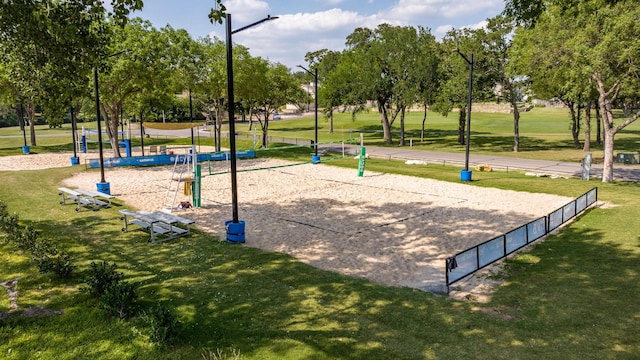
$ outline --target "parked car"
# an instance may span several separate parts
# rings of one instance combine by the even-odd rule
[[[281,115],[278,113],[274,113],[273,118],[275,120],[279,120],[281,119]]]

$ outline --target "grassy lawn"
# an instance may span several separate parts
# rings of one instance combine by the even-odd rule
[[[41,237],[74,254],[77,275],[64,281],[40,273],[28,256],[0,239],[0,281],[19,278],[19,304],[22,310],[29,307],[62,312],[53,316],[11,317],[0,321],[0,357],[10,359],[209,359],[220,348],[228,359],[235,350],[242,359],[588,359],[637,358],[640,350],[636,324],[640,321],[640,249],[634,225],[640,215],[640,201],[637,184],[526,177],[516,172],[475,172],[472,185],[577,196],[598,185],[600,199],[610,206],[594,208],[554,235],[534,246],[531,251],[507,261],[504,286],[498,289],[489,303],[462,302],[412,289],[388,287],[312,268],[286,255],[228,244],[198,230],[190,237],[150,246],[141,232],[122,233],[118,210],[127,206],[116,200],[113,209],[76,212],[73,205],[60,206],[56,189],[64,178],[81,169],[69,167],[36,171],[0,172],[0,197],[24,224],[31,224],[41,231]],[[107,316],[98,308],[98,302],[79,290],[83,276],[90,263],[104,260],[117,263],[127,280],[137,285],[141,313],[158,303],[174,308],[182,324],[176,343],[162,348],[149,343],[150,326],[141,315],[124,321]],[[399,162],[370,158],[366,169],[453,181],[459,180],[459,169],[440,166],[408,167]],[[269,156],[308,159],[309,149],[272,151]],[[330,165],[352,167],[357,166],[353,159],[331,160]],[[0,289],[0,311],[7,312],[10,303]]]
[[[534,108],[531,112],[521,113],[520,130],[520,152],[513,153],[513,120],[511,114],[473,112],[472,121],[470,151],[475,154],[497,154],[504,156],[562,161],[580,161],[584,156],[584,151],[573,147],[568,110],[552,108]],[[421,111],[408,112],[405,122],[407,146],[411,142],[415,148],[434,151],[457,152],[465,152],[465,146],[457,144],[457,113],[452,113],[447,117],[429,111],[427,116],[424,139],[420,139],[423,115]],[[353,119],[349,113],[336,113],[334,120],[334,132],[330,134],[328,120],[320,115],[318,123],[318,139],[320,143],[335,142],[351,139],[359,141],[360,131],[364,134],[365,144],[369,146],[388,146],[382,139],[382,129],[378,114],[371,111],[359,114]],[[269,135],[275,137],[296,138],[309,141],[315,138],[314,116],[287,120],[271,121],[269,127]],[[40,126],[36,131],[39,145],[31,148],[32,153],[67,150],[72,152],[70,124],[64,124],[62,129],[48,129],[48,126]],[[626,128],[616,136],[616,152],[640,152],[640,123],[636,122]],[[18,127],[12,128],[0,128],[0,136],[18,136],[14,138],[3,138],[0,147],[0,156],[22,154],[23,137]],[[190,144],[190,139],[153,137],[144,139],[144,145],[155,145],[162,144],[181,145]],[[595,118],[592,125],[591,147],[594,161],[598,163],[603,157],[602,146],[596,143]],[[251,138],[254,131],[260,132],[258,124],[254,130],[249,131],[247,122],[237,122],[236,130]],[[160,129],[183,128],[185,124],[156,123],[152,126]],[[399,137],[399,119],[393,126],[394,146],[397,146]],[[132,131],[132,146],[140,146],[140,138],[137,131]],[[95,122],[79,123],[78,128],[96,129]],[[198,138],[200,145],[213,145],[213,140],[209,138]],[[238,142],[239,149],[253,147],[252,141]],[[97,143],[89,143],[90,149],[96,150]],[[581,142],[585,141],[581,135]]]

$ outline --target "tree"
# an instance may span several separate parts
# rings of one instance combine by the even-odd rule
[[[376,101],[385,140],[388,145],[392,143],[391,127],[400,114],[400,145],[404,145],[404,117],[407,107],[414,104],[418,96],[420,75],[417,71],[420,56],[418,42],[418,31],[411,27],[397,27],[386,24],[381,24],[374,30],[359,28],[347,37],[348,50],[352,53],[352,57],[343,57],[343,61],[352,59],[353,70],[352,75],[361,85],[351,89],[351,97],[360,101],[372,100]]]
[[[438,111],[445,116],[455,108],[459,108],[458,121],[458,143],[461,145],[465,144],[465,135],[468,92],[468,63],[459,55],[474,53],[474,73],[472,87],[472,99],[483,99],[492,97],[496,82],[493,73],[489,70],[488,57],[485,53],[485,49],[481,41],[482,31],[464,28],[450,30],[442,39],[442,50],[439,73],[441,82],[439,95],[434,106],[434,110]]]
[[[53,113],[64,107],[69,106],[72,98],[79,96],[92,67],[106,43],[101,26],[107,13],[102,1],[92,0],[69,0],[65,1],[14,1],[4,2],[0,8],[0,52],[3,63],[11,68],[10,73],[11,81],[19,88],[18,103],[26,103],[32,129],[31,134],[31,143],[35,146],[34,117],[36,104],[42,103]],[[130,11],[142,9],[142,0],[111,0],[113,10],[110,14],[118,24],[124,24]]]
[[[478,31],[485,50],[490,73],[490,78],[495,79],[495,83],[501,86],[498,95],[511,104],[511,110],[513,115],[514,133],[514,139],[513,152],[519,152],[520,148],[520,134],[519,130],[520,112],[518,105],[521,93],[518,78],[509,73],[508,66],[510,62],[509,51],[512,45],[511,38],[515,24],[510,18],[503,16],[497,16],[488,20],[487,29]]]
[[[255,64],[250,66],[251,71],[240,69],[237,83],[242,84],[238,93],[241,97],[245,94],[246,98],[251,98],[254,105],[262,111],[256,113],[262,132],[262,145],[264,148],[268,147],[268,128],[271,115],[291,100],[299,96],[303,90],[299,87],[297,82],[287,66],[279,63],[270,63],[260,58],[253,58],[251,62]],[[258,69],[264,68],[266,64],[266,70],[261,78],[259,75],[247,76]]]
[[[334,133],[333,112],[343,103],[342,98],[342,92],[337,88],[340,81],[336,81],[334,74],[340,62],[341,53],[325,49],[314,52],[310,52],[305,55],[305,60],[309,65],[309,70],[314,71],[317,67],[318,73],[318,106],[322,109],[325,116],[329,122],[329,132]]]
[[[614,104],[622,93],[639,86],[640,32],[637,20],[640,16],[640,10],[635,2],[626,0],[565,0],[545,7],[545,11],[537,17],[535,23],[536,28],[540,23],[559,23],[555,28],[573,28],[574,32],[568,38],[564,46],[567,52],[566,58],[557,59],[565,64],[581,66],[592,82],[598,94],[598,105],[604,128],[604,168],[602,182],[609,182],[613,180],[613,168],[615,135],[640,117],[640,110],[617,123],[613,114]]]
[[[417,102],[423,105],[423,117],[421,129],[421,141],[424,141],[425,133],[425,128],[427,117],[427,111],[436,101],[439,91],[440,82],[438,70],[441,50],[438,42],[436,42],[435,38],[427,29],[420,28],[418,34],[418,44],[420,56],[417,62],[417,67],[416,72],[419,74],[418,79],[418,85]]]
[[[170,106],[175,93],[175,89],[172,85],[171,64],[172,59],[169,53],[169,46],[168,31],[160,31],[152,27],[150,22],[135,18],[122,28],[112,25],[110,53],[103,58],[99,67],[99,76],[101,107],[105,122],[105,127],[115,156],[120,157],[118,142],[119,138],[118,131],[120,124],[120,115],[123,111],[123,107],[127,99],[140,92],[153,95],[149,100],[166,108]]]
[[[532,28],[521,28],[516,31],[510,51],[509,69],[512,76],[526,76],[530,83],[530,87],[536,96],[545,99],[558,99],[569,109],[571,120],[570,126],[575,148],[580,148],[579,138],[581,126],[580,116],[583,103],[593,99],[592,94],[593,87],[584,63],[580,63],[581,59],[568,60],[572,57],[571,50],[564,45],[570,41],[575,31],[575,24],[571,23],[540,21]],[[587,136],[590,124],[585,120],[585,148],[588,148],[589,140]]]

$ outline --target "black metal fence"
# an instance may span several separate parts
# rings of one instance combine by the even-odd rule
[[[584,211],[597,201],[598,192],[596,187],[574,200],[544,217],[539,218],[525,225],[454,255],[446,259],[446,285],[448,291],[450,285],[463,278],[503,258],[529,244],[541,238]]]

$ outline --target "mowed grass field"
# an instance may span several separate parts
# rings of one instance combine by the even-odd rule
[[[575,149],[572,140],[568,110],[559,108],[536,108],[521,114],[520,127],[520,152],[514,154],[513,114],[472,112],[470,151],[477,154],[489,154],[561,161],[578,161],[585,157],[582,149]],[[453,112],[446,117],[434,112],[428,112],[423,136],[422,131],[423,111],[414,110],[407,113],[405,121],[405,133],[406,145],[426,150],[464,153],[466,147],[457,143],[458,112]],[[350,139],[359,142],[361,132],[367,146],[388,146],[382,139],[382,130],[378,112],[371,110],[352,117],[350,113],[334,113],[333,132],[330,132],[330,122],[320,113],[318,123],[318,142],[323,143],[346,141]],[[270,121],[269,133],[276,141],[279,137],[309,141],[315,138],[315,121],[313,116],[286,120]],[[30,149],[32,153],[55,151],[72,151],[71,140],[71,124],[64,124],[62,128],[50,129],[46,126],[37,126],[38,144]],[[636,153],[640,151],[640,123],[636,122],[626,128],[616,136],[616,151]],[[21,154],[24,142],[21,130],[16,127],[0,129],[0,136],[15,136],[11,138],[2,138],[0,145],[0,155]],[[261,135],[257,122],[251,130],[248,122],[237,122],[236,130],[244,136],[238,139],[238,148],[252,148],[256,144],[242,138],[252,138],[254,133]],[[151,137],[144,139],[144,145],[171,144],[190,144],[190,138]],[[603,159],[602,146],[596,143],[596,123],[594,114],[591,129],[591,151],[595,162]],[[399,118],[393,125],[393,146],[397,146],[399,139]],[[132,146],[140,146],[139,130],[131,130]],[[197,142],[202,145],[214,145],[213,137],[198,137]],[[96,122],[78,123],[78,128],[96,129]],[[172,125],[177,128],[184,127],[178,124],[167,123],[154,125],[170,129]],[[97,143],[89,142],[89,150],[97,150]],[[581,131],[580,142],[584,144],[584,135]],[[28,129],[26,145],[30,145]]]
[[[575,179],[531,178],[516,172],[475,172],[472,185],[576,197],[596,185],[601,203],[527,252],[506,260],[505,271],[496,276],[505,280],[488,303],[453,300],[447,297],[405,288],[388,287],[312,268],[286,255],[229,244],[197,230],[191,237],[150,246],[142,232],[122,232],[118,210],[128,206],[116,200],[112,209],[76,212],[74,205],[60,206],[57,189],[63,179],[84,168],[67,168],[14,172],[0,171],[0,197],[20,218],[22,224],[37,227],[43,238],[72,253],[78,267],[72,279],[60,280],[49,274],[40,274],[28,255],[0,239],[0,281],[18,278],[18,302],[21,309],[38,308],[42,316],[20,316],[20,312],[0,321],[0,358],[15,359],[210,359],[217,358],[278,359],[634,359],[640,354],[640,341],[636,335],[640,318],[640,237],[634,227],[640,215],[640,192],[637,183],[614,182],[609,184]],[[137,285],[140,314],[159,302],[174,309],[182,324],[175,343],[162,347],[149,342],[151,328],[142,315],[126,320],[114,319],[101,311],[96,300],[79,290],[90,263],[105,260],[116,263],[128,281]],[[394,161],[369,159],[366,170],[398,173],[450,181],[459,180],[459,169],[441,166],[413,167]],[[522,151],[572,160],[571,140],[566,121],[556,129],[564,128],[568,134],[541,131],[535,138],[540,144],[564,137],[568,145],[541,150]],[[272,130],[313,137],[313,118],[304,118],[293,128],[292,122],[273,122]],[[444,136],[432,136],[425,149],[464,151],[455,144],[455,132]],[[264,156],[308,159],[309,149],[260,152]],[[346,114],[343,125],[374,126],[377,117],[366,113],[353,124]],[[632,128],[618,139],[632,150],[637,135]],[[328,161],[333,166],[357,168],[353,158]],[[72,146],[62,140],[56,144],[42,144],[42,152]],[[11,303],[0,288],[0,311],[6,314]],[[481,134],[481,119],[471,121],[479,127],[473,138],[494,137],[489,130]],[[427,127],[432,134],[439,132],[435,115],[430,114]],[[322,122],[321,141],[335,140]],[[455,117],[440,119],[455,130]],[[510,136],[507,124],[497,137],[506,139]],[[14,152],[2,139],[1,152]]]

